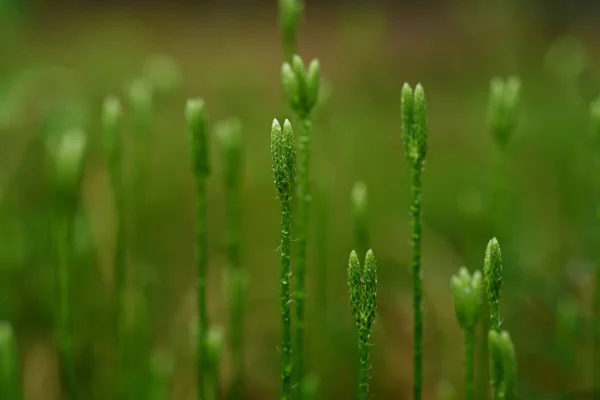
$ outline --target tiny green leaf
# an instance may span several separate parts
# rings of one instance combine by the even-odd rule
[[[298,109],[301,105],[299,94],[299,85],[295,74],[292,68],[289,63],[285,62],[282,65],[282,83],[285,95],[292,109]]]
[[[307,93],[308,97],[307,104],[308,108],[312,110],[317,103],[319,95],[320,77],[320,64],[317,59],[313,59],[310,63],[308,68],[307,75]]]

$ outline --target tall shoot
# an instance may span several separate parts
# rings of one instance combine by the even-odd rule
[[[226,270],[227,290],[227,298],[229,306],[229,345],[232,353],[233,375],[231,386],[228,395],[229,399],[240,399],[243,394],[243,320],[245,291],[247,276],[241,265],[242,227],[242,181],[243,175],[242,138],[240,121],[234,118],[219,123],[216,128],[216,135],[220,143],[221,155],[223,162],[226,211],[227,216],[226,241],[228,265]]]
[[[289,62],[297,51],[298,33],[299,24],[303,9],[303,0],[278,0],[278,9],[279,23],[281,31],[284,51],[284,59]]]
[[[296,159],[294,134],[291,123],[287,120],[284,121],[283,129],[278,121],[274,120],[271,129],[271,151],[274,180],[281,204],[281,243],[280,247],[281,257],[281,273],[280,277],[281,291],[282,339],[281,353],[282,357],[282,368],[281,375],[282,385],[281,400],[287,400],[291,399],[291,380],[293,368],[291,336],[290,287],[291,271],[290,254],[292,206],[292,201],[295,184],[295,166]]]
[[[186,106],[186,117],[191,147],[192,170],[195,181],[196,203],[196,246],[197,268],[197,310],[198,314],[196,339],[197,363],[197,381],[198,399],[203,400],[208,399],[206,380],[210,374],[206,344],[206,337],[208,329],[208,322],[206,294],[207,268],[207,193],[206,189],[208,176],[210,172],[208,154],[207,114],[204,99],[189,99]]]
[[[413,331],[414,346],[413,351],[413,371],[414,375],[413,392],[413,399],[418,400],[422,399],[423,349],[423,328],[421,262],[421,176],[426,156],[428,135],[426,102],[423,88],[419,83],[413,91],[409,84],[404,84],[402,91],[401,113],[402,121],[402,136],[411,175],[411,192],[412,198],[410,210],[412,229],[412,244],[413,248],[412,267],[413,291],[413,308],[414,312]]]
[[[73,349],[71,327],[72,323],[71,310],[72,306],[71,291],[71,280],[73,264],[74,228],[74,222],[79,202],[79,194],[85,158],[87,139],[86,135],[81,129],[72,129],[59,136],[57,141],[50,143],[49,153],[53,164],[52,169],[53,186],[55,195],[55,210],[53,235],[56,240],[56,247],[58,267],[57,272],[57,282],[58,304],[57,310],[60,342],[59,346],[61,373],[65,387],[66,397],[70,400],[77,400],[77,391],[76,376],[73,355]]]

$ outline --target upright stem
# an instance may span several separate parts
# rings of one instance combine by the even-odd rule
[[[475,346],[476,331],[474,327],[469,327],[464,330],[465,335],[464,352],[464,368],[465,390],[465,400],[475,400],[474,379]]]
[[[413,360],[414,376],[413,399],[420,400],[422,396],[423,334],[422,297],[421,262],[421,166],[420,164],[414,167],[412,171],[412,181],[411,186],[412,198],[412,202],[410,210],[413,232],[412,233],[413,257],[412,262],[413,288],[413,301],[414,315],[413,332],[414,347]]]
[[[230,300],[229,309],[230,313],[229,317],[230,329],[229,336],[233,367],[233,375],[231,387],[228,395],[229,399],[237,399],[241,398],[243,391],[243,318],[244,292],[244,275],[241,269],[241,239],[242,235],[241,228],[242,199],[241,195],[239,182],[229,182],[225,185],[226,193],[227,215],[227,252],[229,269],[228,274]]]
[[[593,322],[593,368],[593,378],[594,390],[597,398],[600,393],[600,265],[596,266],[595,287],[593,295],[593,311],[594,315]]]
[[[73,226],[73,216],[71,210],[63,210],[58,217],[58,241],[57,245],[59,266],[58,271],[59,320],[60,344],[61,371],[66,383],[67,399],[72,400],[77,399],[75,370],[73,360],[71,329],[70,280],[72,256]]]
[[[304,379],[304,339],[305,319],[304,310],[305,288],[305,273],[307,249],[309,210],[311,199],[309,189],[309,173],[311,120],[304,116],[301,120],[301,131],[299,136],[298,159],[298,208],[297,235],[298,257],[296,267],[296,275],[295,298],[296,308],[295,345],[296,349],[295,372],[297,388],[297,393],[302,393],[302,383]]]
[[[369,389],[369,342],[370,330],[362,325],[359,329],[359,354],[360,358],[359,360],[360,364],[359,377],[359,400],[366,400]]]
[[[282,389],[281,400],[289,400],[291,397],[291,377],[293,368],[291,340],[291,324],[290,301],[290,280],[291,276],[290,253],[291,231],[291,200],[283,200],[282,205],[281,234],[281,301],[282,323]]]
[[[197,342],[196,346],[197,354],[197,371],[198,399],[205,400],[207,395],[206,391],[205,378],[211,373],[207,369],[206,340],[206,334],[208,327],[208,322],[206,302],[207,259],[207,236],[206,223],[207,209],[206,186],[206,179],[202,176],[196,176],[196,240],[197,262],[197,307],[198,311]]]

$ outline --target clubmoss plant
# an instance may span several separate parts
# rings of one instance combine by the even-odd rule
[[[355,229],[355,243],[359,257],[365,255],[367,250],[369,247],[369,239],[367,225],[368,195],[366,183],[358,181],[353,185],[351,195],[351,200]]]
[[[271,129],[271,145],[272,167],[274,175],[274,181],[281,204],[281,301],[282,323],[282,345],[281,349],[282,359],[282,387],[281,400],[287,400],[291,398],[291,379],[293,368],[291,336],[290,287],[291,272],[290,255],[292,204],[293,192],[295,185],[295,165],[296,160],[294,135],[291,123],[287,120],[284,121],[283,129],[278,121],[274,119]]]
[[[502,257],[499,244],[496,238],[492,238],[489,242],[485,252],[484,269],[484,277],[487,296],[489,304],[490,316],[490,325],[492,330],[499,332],[500,330],[499,303],[502,284]]]
[[[369,341],[372,325],[376,316],[377,300],[376,302],[377,288],[377,269],[376,262],[373,251],[369,250],[366,255],[364,264],[362,267],[355,251],[351,252],[349,260],[348,273],[348,278],[351,310],[355,320],[359,338],[359,400],[366,400],[369,389],[369,372],[370,368],[369,361]]]
[[[210,173],[209,160],[207,122],[207,115],[205,103],[202,99],[191,99],[187,101],[186,112],[186,117],[191,145],[191,151],[192,167],[195,180],[196,194],[196,246],[197,268],[197,308],[198,312],[197,343],[197,379],[199,399],[203,400],[207,399],[208,394],[204,392],[207,384],[203,384],[202,377],[210,375],[209,365],[207,364],[206,335],[208,327],[208,321],[206,301],[207,259],[207,229],[206,225],[207,211],[207,196],[206,189],[207,179]]]
[[[292,109],[298,116],[301,126],[298,149],[298,173],[297,192],[298,196],[297,233],[297,253],[295,298],[296,312],[295,346],[296,352],[295,368],[298,393],[302,393],[302,383],[304,379],[304,340],[305,318],[304,314],[305,294],[305,272],[308,237],[309,211],[311,197],[309,186],[310,149],[312,122],[311,114],[318,98],[320,75],[319,61],[313,58],[307,70],[301,57],[294,55],[291,64],[284,62],[282,69],[282,83],[286,97]]]
[[[465,336],[464,343],[464,362],[465,400],[475,400],[474,376],[475,360],[476,326],[479,316],[483,299],[483,279],[480,271],[475,271],[472,276],[465,267],[462,267],[457,274],[451,278],[451,287],[456,316],[460,326],[463,331]]]
[[[497,332],[491,329],[488,335],[488,350],[490,361],[490,371],[492,390],[494,400],[510,400],[515,398],[516,392],[516,384],[517,364],[514,346],[510,337],[506,331]]]
[[[302,15],[303,7],[303,0],[278,0],[278,5],[279,23],[282,35],[285,61],[291,61],[292,56],[296,53],[297,47],[299,22]]]
[[[58,262],[57,281],[58,305],[57,309],[60,343],[61,374],[64,380],[66,396],[70,400],[77,399],[76,378],[73,356],[71,325],[71,282],[73,258],[74,234],[74,222],[83,171],[87,140],[86,134],[81,129],[72,129],[61,135],[56,142],[50,143],[49,153],[53,164],[52,175],[56,201],[56,210],[54,232],[56,240],[57,262]]]
[[[418,400],[422,399],[423,343],[422,285],[421,276],[421,176],[427,151],[427,141],[428,135],[426,102],[423,87],[418,83],[413,92],[409,85],[405,83],[402,89],[401,109],[402,129],[402,134],[406,155],[409,163],[411,176],[411,190],[412,198],[410,212],[412,228],[412,241],[413,251],[412,266],[413,288],[413,301],[414,317],[413,328],[414,332],[413,365],[414,376],[413,399]]]
[[[230,316],[229,321],[229,343],[232,355],[233,375],[231,387],[228,394],[228,399],[240,399],[243,392],[243,318],[245,291],[247,277],[241,266],[242,214],[242,175],[243,170],[241,122],[233,117],[218,124],[216,128],[216,135],[219,140],[223,162],[224,173],[225,198],[227,213],[227,249],[228,267],[226,271],[228,300]]]
[[[18,354],[14,332],[11,324],[2,320],[0,323],[0,398],[4,400],[22,400],[23,397],[19,375]]]

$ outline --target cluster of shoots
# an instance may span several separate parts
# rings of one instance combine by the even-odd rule
[[[300,55],[294,55],[290,63],[284,62],[282,68],[282,83],[286,99],[299,120],[301,128],[298,137],[298,165],[297,188],[298,204],[295,227],[296,231],[297,258],[295,272],[295,304],[296,308],[295,341],[295,368],[298,393],[303,393],[303,382],[305,377],[304,364],[305,292],[305,280],[307,256],[309,219],[311,194],[309,188],[310,149],[312,124],[311,114],[318,100],[320,76],[319,60],[313,59],[307,69]]]
[[[500,294],[502,283],[502,260],[500,248],[497,240],[493,238],[488,244],[485,254],[484,265],[484,276],[477,270],[471,275],[465,267],[461,268],[457,274],[451,278],[451,287],[456,316],[460,326],[465,335],[464,348],[464,375],[465,399],[471,400],[476,398],[474,385],[476,328],[481,312],[484,293],[484,288],[488,298],[490,314],[490,329],[487,335],[490,373],[493,398],[497,400],[511,399],[516,393],[516,358],[513,344],[507,332],[500,330],[499,307]]]
[[[369,250],[366,255],[364,264],[361,266],[359,259],[355,251],[351,251],[348,268],[348,278],[351,310],[355,319],[359,342],[359,384],[358,389],[359,395],[359,399],[366,400],[369,389],[369,373],[370,369],[369,358],[369,340],[371,333],[371,329],[376,316],[377,304],[377,266],[373,251]]]

